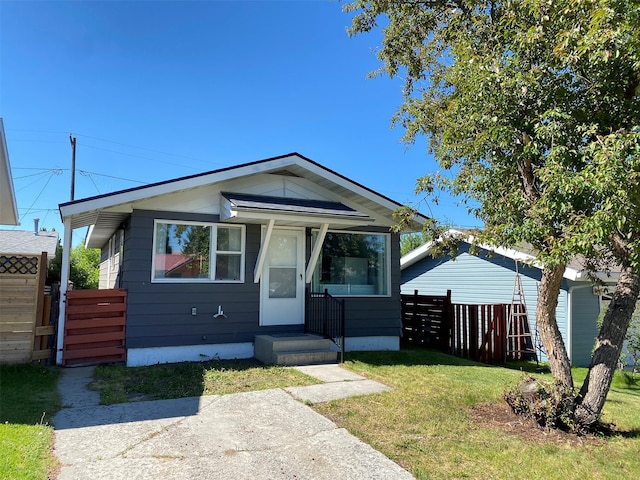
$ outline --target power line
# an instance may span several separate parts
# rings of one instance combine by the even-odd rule
[[[54,173],[51,173],[45,184],[42,188],[41,190],[25,213],[20,219],[21,224],[24,219],[24,217],[28,214],[42,194],[54,175]]]
[[[98,176],[109,178],[137,183],[141,184],[145,184],[149,182],[147,182],[136,180],[129,179],[110,175],[102,174],[96,172],[92,172],[84,170],[78,170],[78,172],[82,174],[86,174]]]
[[[75,133],[74,135],[85,138],[130,148],[152,152],[158,154],[191,160],[212,165],[226,165],[222,162],[213,162],[185,155],[167,152],[162,151],[146,147],[142,147],[106,139],[89,135]],[[67,132],[57,131],[38,130],[24,129],[5,129],[9,131],[51,134],[60,134],[67,135]],[[155,159],[128,154],[95,146],[82,144],[83,147],[88,147],[106,151],[112,153],[140,158],[148,160],[159,161]],[[39,142],[46,143],[67,143],[62,141],[44,140],[16,139],[11,139],[11,141]],[[170,165],[185,166],[180,164],[166,163]]]
[[[199,172],[199,169],[182,164],[164,161],[153,158],[117,151],[95,146],[93,145],[82,144],[81,146],[84,148],[86,147],[111,153],[117,154],[134,158],[137,158],[163,164],[174,166],[184,167],[192,169]]]
[[[192,157],[179,154],[165,152],[145,147],[141,147],[122,143],[104,139],[92,136],[81,134],[75,134],[79,136],[92,139],[126,147],[149,151],[154,153],[188,159],[208,164],[223,165],[221,162],[212,162]]]
[[[18,177],[14,177],[13,176],[14,180],[21,179],[33,176],[42,175],[49,172],[53,172],[59,175],[62,173],[71,170],[68,168],[40,168],[32,167],[34,168],[23,167],[13,168],[12,166],[12,170],[38,170],[41,172],[35,174]],[[131,182],[141,184],[147,184],[148,182],[121,177],[93,172],[85,170],[78,170],[78,173],[94,175],[118,180]]]
[[[41,177],[28,184],[18,189],[16,189],[16,193],[18,193],[27,188],[37,183],[42,180],[47,173],[49,173],[49,179],[47,180],[47,184],[48,184],[53,175],[59,175],[63,172],[55,169],[51,169],[51,170],[43,172],[39,174],[36,174],[40,176]]]

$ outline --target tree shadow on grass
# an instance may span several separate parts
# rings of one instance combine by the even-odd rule
[[[451,355],[438,350],[413,346],[404,346],[398,351],[383,351],[351,352],[347,353],[347,360],[358,361],[375,366],[389,366],[398,365],[409,366],[432,365],[468,366],[494,368],[501,365],[491,365],[482,363]]]

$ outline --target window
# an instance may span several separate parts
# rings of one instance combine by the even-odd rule
[[[153,281],[195,281],[242,282],[244,274],[244,226],[235,226],[189,222],[177,223],[156,220],[154,232]]]
[[[388,296],[390,289],[389,281],[390,277],[389,266],[390,266],[389,235],[385,234],[327,232],[312,280],[313,290],[319,292],[327,289],[330,294],[341,296]],[[317,240],[317,232],[313,232],[313,241]]]

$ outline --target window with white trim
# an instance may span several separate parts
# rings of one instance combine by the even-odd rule
[[[245,226],[195,222],[174,222],[162,220],[155,220],[154,225],[152,280],[158,282],[244,282]]]
[[[312,283],[313,291],[321,292],[327,289],[330,294],[340,296],[389,296],[390,288],[390,261],[389,234],[384,234],[349,232],[327,232],[313,276]],[[318,231],[313,231],[312,237],[314,244],[317,238]]]

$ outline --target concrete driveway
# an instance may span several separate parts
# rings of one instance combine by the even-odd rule
[[[85,479],[280,479],[355,479],[412,479],[411,475],[382,454],[306,406],[301,400],[319,401],[388,390],[387,386],[365,379],[334,365],[302,368],[327,383],[306,387],[297,387],[219,396],[210,396],[98,406],[96,394],[86,389],[91,370],[66,369],[59,385],[66,406],[54,416],[55,436],[54,452],[61,464],[58,480]]]

